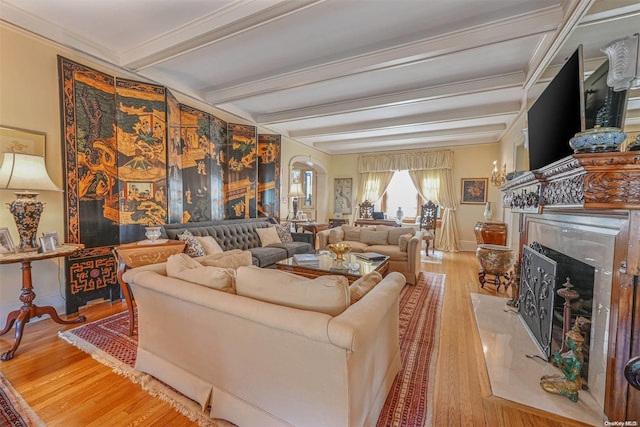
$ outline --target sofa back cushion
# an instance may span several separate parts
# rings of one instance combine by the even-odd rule
[[[338,227],[330,229],[329,234],[328,240],[329,244],[338,243],[344,240],[345,234],[342,228],[343,227]]]
[[[300,309],[325,313],[331,316],[337,316],[349,307],[350,299],[348,280],[343,276],[331,275],[323,276],[313,279],[309,279],[289,273],[273,269],[264,269],[253,266],[237,268],[236,289],[238,295],[271,303]]]
[[[415,235],[416,230],[411,227],[391,227],[388,231],[388,238],[387,243],[391,245],[399,245],[399,240],[400,236],[407,234],[411,236]]]
[[[344,240],[347,241],[360,241],[360,235],[362,228],[363,227],[355,226],[351,226],[343,225],[342,228],[344,232]]]
[[[360,233],[360,242],[365,243],[369,245],[387,245],[388,233],[390,233],[386,230],[368,230],[367,228],[363,228]]]
[[[179,279],[218,290],[230,293],[235,293],[235,270],[230,268],[224,268],[209,266],[204,266],[193,260],[187,260],[188,256],[183,253],[170,256],[167,260],[166,265],[167,276]]]
[[[383,279],[382,275],[379,272],[373,271],[358,279],[349,287],[350,295],[350,303],[353,304],[361,299]]]
[[[197,262],[205,266],[210,266],[236,269],[241,266],[248,266],[252,265],[252,253],[249,251],[243,251],[236,249],[203,257],[197,259]]]

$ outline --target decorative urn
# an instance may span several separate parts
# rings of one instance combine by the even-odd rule
[[[329,249],[337,256],[335,262],[340,263],[344,262],[344,255],[349,252],[350,252],[352,248],[350,244],[344,243],[335,243],[329,245]]]
[[[503,275],[511,269],[516,259],[516,255],[512,249],[506,246],[487,244],[478,245],[476,252],[476,256],[482,268],[486,273],[494,275]]]

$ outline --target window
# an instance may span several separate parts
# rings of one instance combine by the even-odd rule
[[[420,216],[419,209],[419,195],[411,179],[407,170],[395,172],[383,197],[383,208],[388,218],[397,218],[398,207],[402,208],[404,218],[414,218]]]

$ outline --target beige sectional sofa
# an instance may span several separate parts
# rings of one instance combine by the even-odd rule
[[[207,282],[199,284],[167,276],[167,263],[136,268],[125,273],[124,280],[130,284],[138,306],[139,343],[135,369],[152,375],[199,403],[214,418],[225,419],[240,426],[371,426],[375,424],[394,379],[401,366],[398,333],[400,291],[405,284],[404,275],[392,272],[382,279],[377,272],[379,283],[365,294],[360,287],[355,293],[344,276],[325,276],[312,280],[277,270],[243,266],[227,270],[235,278],[234,290],[223,292],[206,286],[218,286]],[[356,302],[350,299],[356,292],[362,298]]]
[[[319,232],[316,237],[321,249],[328,248],[329,244],[342,242],[350,244],[353,252],[373,252],[382,254],[390,257],[389,264],[389,271],[395,271],[403,274],[409,284],[416,284],[418,276],[421,270],[421,252],[423,237],[423,232],[410,227],[400,227],[380,226],[362,227],[344,225]]]

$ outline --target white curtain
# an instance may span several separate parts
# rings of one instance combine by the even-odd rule
[[[360,178],[358,190],[355,218],[359,218],[358,205],[366,200],[374,204],[382,197],[392,178],[394,173],[393,171],[383,171],[381,172],[369,172],[360,174]]]
[[[444,209],[439,237],[435,244],[437,249],[448,252],[459,252],[459,240],[457,230],[457,225],[454,213],[458,206],[458,202],[455,194],[451,171],[453,164],[453,152],[449,150],[440,150],[438,151],[425,151],[394,153],[386,153],[382,155],[363,155],[359,157],[360,184],[358,198],[360,203],[365,200],[374,201],[366,196],[376,196],[375,202],[383,195],[395,171],[402,170],[408,170],[416,189],[425,200],[432,200]],[[386,172],[390,175],[377,175],[382,172]]]
[[[450,169],[433,169],[431,170],[413,170],[408,172],[420,195],[426,200],[431,200],[437,205],[444,209],[442,216],[441,227],[440,233],[436,233],[436,240],[434,243],[436,249],[448,252],[459,252],[459,240],[457,230],[457,223],[454,213],[458,206],[458,202],[454,192]]]

